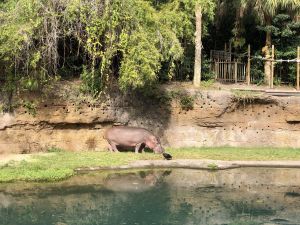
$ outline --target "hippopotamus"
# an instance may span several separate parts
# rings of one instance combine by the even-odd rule
[[[143,151],[145,147],[149,148],[149,149],[153,150],[154,153],[158,153],[159,154],[164,153],[164,149],[161,145],[159,138],[146,129],[137,127],[121,126],[113,126],[105,131],[103,138],[106,139],[109,144],[109,150],[112,152],[118,152],[117,146],[126,147],[134,147],[135,149],[135,153],[138,153],[140,151],[144,152]]]

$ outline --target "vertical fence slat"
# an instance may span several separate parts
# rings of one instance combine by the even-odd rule
[[[221,75],[222,73],[222,79],[224,79],[224,63],[222,63],[222,70]]]
[[[215,67],[214,65],[215,71],[215,79],[224,82],[235,82],[233,83],[242,82],[246,82],[247,76],[246,78],[247,69],[247,65],[244,63],[236,61],[231,62],[227,61],[228,62],[220,61],[219,62],[215,62]]]
[[[237,72],[238,69],[237,62],[235,62],[234,67],[234,82],[237,83],[237,79],[238,71]]]

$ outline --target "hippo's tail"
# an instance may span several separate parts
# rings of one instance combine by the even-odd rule
[[[108,133],[114,126],[107,128],[104,132],[102,137],[104,138],[102,139],[108,140],[108,135],[109,137]]]
[[[108,129],[107,128],[104,132],[102,138],[103,136],[103,139],[107,140],[107,133]]]

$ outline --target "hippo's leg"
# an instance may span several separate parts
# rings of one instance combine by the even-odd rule
[[[144,147],[144,144],[142,143],[140,143],[136,145],[135,148],[135,153],[139,153],[139,151],[143,151]]]
[[[113,152],[114,152],[112,147],[109,143],[107,147],[108,151]]]
[[[140,148],[141,153],[145,153],[145,151],[144,151],[146,146],[143,142]]]
[[[112,153],[113,152],[119,152],[115,143],[113,142],[109,142],[109,147]]]

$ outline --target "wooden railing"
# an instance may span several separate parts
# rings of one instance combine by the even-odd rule
[[[211,50],[210,53],[210,60],[213,61],[231,61],[231,56],[233,55],[229,52],[217,50]]]
[[[215,66],[214,70],[215,74],[215,79],[222,82],[235,82],[233,83],[241,82],[245,82],[246,80],[246,64],[241,62],[215,62]]]

